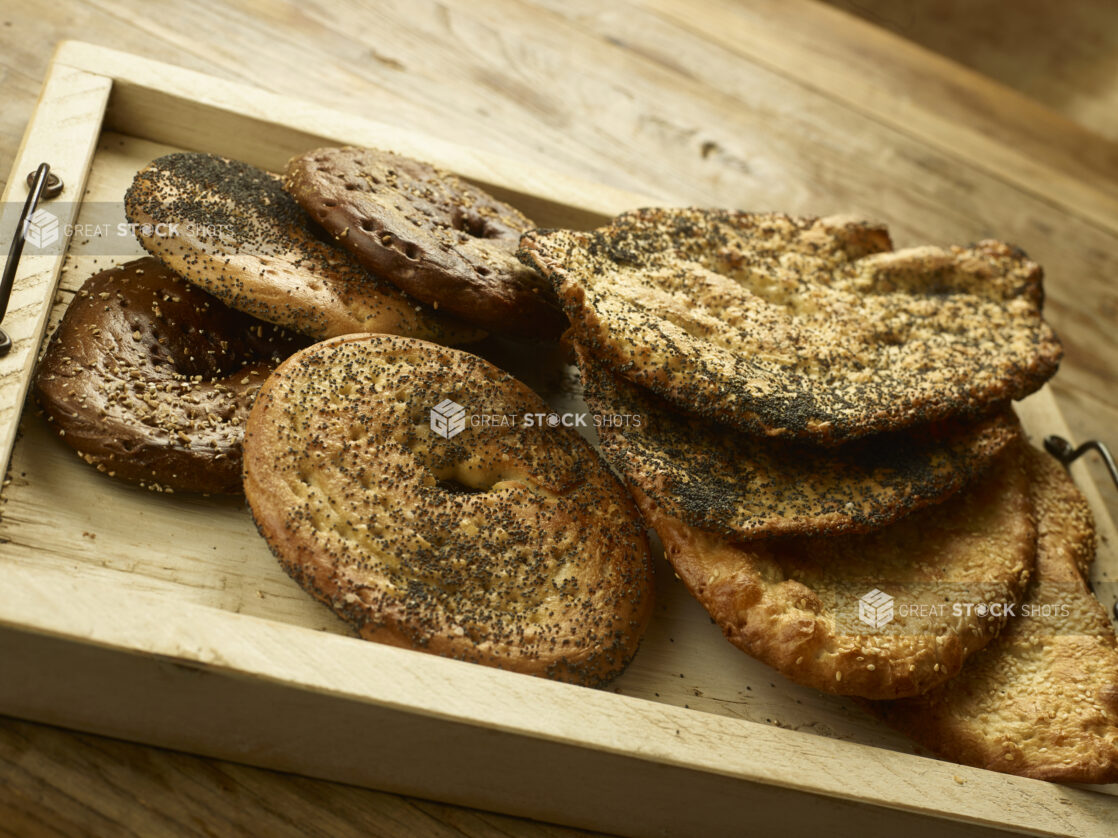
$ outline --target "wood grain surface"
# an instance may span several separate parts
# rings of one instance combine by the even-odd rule
[[[613,4],[555,0],[265,3],[246,1],[168,6],[104,0],[63,0],[50,4],[4,4],[0,18],[0,178],[11,167],[55,41],[77,37],[302,98],[670,201],[811,213],[857,211],[889,221],[898,244],[964,242],[990,235],[1019,243],[1047,268],[1048,314],[1066,344],[1067,356],[1053,387],[1076,440],[1095,436],[1118,444],[1118,213],[1118,147],[1025,99],[843,13],[812,2],[642,0]],[[5,719],[0,725],[0,835],[160,834],[572,835],[585,833],[211,761]],[[1118,492],[1101,484],[1112,514],[1118,513]]]
[[[594,833],[262,770],[6,718],[0,730],[0,763],[4,787],[0,797],[0,835],[27,838],[34,836],[265,836],[276,838],[370,836],[412,836],[488,838],[513,835],[534,838],[572,838]]]
[[[893,0],[826,0],[833,5],[890,30],[1018,90],[1114,141],[1118,141],[1118,5],[1111,0],[1078,0],[1064,4],[1047,0],[924,0],[899,4]]]

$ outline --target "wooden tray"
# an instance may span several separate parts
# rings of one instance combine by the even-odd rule
[[[629,835],[799,834],[813,828],[865,836],[974,835],[1010,832],[1043,835],[1111,835],[1118,820],[1118,787],[1070,787],[1006,776],[915,755],[915,747],[849,702],[798,687],[733,648],[660,561],[656,616],[634,664],[607,690],[589,690],[360,641],[286,577],[254,529],[242,501],[148,493],[102,477],[55,439],[32,409],[19,414],[43,331],[93,269],[124,259],[95,255],[98,242],[75,238],[64,256],[26,252],[5,326],[17,345],[0,363],[0,456],[12,456],[0,514],[0,713],[309,775]],[[642,199],[365,120],[90,45],[66,42],[59,47],[8,182],[5,202],[22,201],[24,174],[46,159],[67,183],[66,193],[50,206],[65,227],[95,202],[119,202],[134,172],[158,154],[179,148],[219,153],[275,170],[291,155],[319,144],[348,143],[385,147],[445,165],[519,206],[542,225],[589,227]],[[1073,471],[1095,509],[1103,539],[1095,580],[1108,608],[1114,600],[1102,577],[1118,575],[1115,529],[1084,469]],[[1034,435],[1069,433],[1047,389],[1019,405],[1025,425]]]

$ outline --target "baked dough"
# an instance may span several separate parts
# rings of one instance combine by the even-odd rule
[[[245,448],[245,492],[259,529],[284,567],[304,588],[347,620],[364,638],[479,663],[582,684],[599,684],[619,673],[634,654],[652,608],[652,578],[645,528],[627,493],[593,449],[573,431],[540,423],[475,423],[466,416],[508,417],[551,412],[529,388],[477,356],[413,339],[380,335],[357,335],[324,341],[293,356],[266,383],[248,421]]]
[[[889,527],[867,535],[789,538],[737,543],[689,526],[663,513],[637,488],[633,492],[645,517],[655,529],[678,576],[735,645],[799,683],[832,693],[882,699],[921,694],[959,673],[965,659],[991,641],[1006,623],[1002,604],[1019,604],[1035,559],[1036,537],[1026,477],[1015,445],[982,478],[942,504],[922,510]],[[999,603],[997,611],[980,615],[977,604]],[[879,593],[892,597],[891,614]]]
[[[536,226],[518,210],[443,169],[390,152],[364,148],[321,148],[295,157],[288,163],[285,186],[302,207],[365,267],[392,282],[413,297],[489,331],[531,337],[556,338],[566,324],[551,285],[532,270],[521,265],[515,255],[521,233]]]
[[[280,361],[307,343],[301,337],[231,309],[149,257],[97,273],[81,285],[42,357],[35,381],[37,396],[53,428],[84,460],[112,476],[133,481],[153,490],[241,493],[241,446],[244,423],[257,390]]]
[[[789,535],[815,535],[866,532],[884,527],[920,508],[943,500],[976,478],[1019,434],[1019,423],[1009,407],[974,423],[951,420],[827,448],[753,436],[731,427],[682,413],[654,394],[605,368],[582,351],[578,357],[586,403],[601,419],[597,429],[602,454],[629,483],[640,488],[663,512],[692,526],[732,538],[755,539]]]
[[[380,332],[415,336],[445,343],[459,343],[480,338],[484,333],[436,312],[403,294],[393,285],[367,272],[342,250],[322,240],[312,222],[283,189],[279,177],[237,161],[200,153],[175,153],[157,159],[137,174],[125,197],[125,210],[143,247],[189,281],[222,300],[228,306],[317,339],[356,332]]]
[[[829,444],[961,415],[976,416],[1035,390],[1056,371],[1062,348],[1041,317],[1042,270],[1017,249],[989,240],[966,248],[921,247],[892,253],[884,228],[844,218],[796,218],[784,215],[691,209],[645,209],[624,214],[602,229],[587,233],[562,230],[529,232],[522,238],[520,256],[552,279],[580,344],[611,368],[687,411],[755,433]]]
[[[1086,783],[1118,783],[1118,641],[1107,614],[1084,581],[1095,554],[1095,531],[1089,507],[1063,468],[1048,455],[1030,447],[1027,460],[1040,531],[1035,575],[1020,612],[993,643],[972,657],[957,677],[924,695],[902,701],[873,703],[874,711],[925,746],[948,759],[993,770],[1052,781]]]

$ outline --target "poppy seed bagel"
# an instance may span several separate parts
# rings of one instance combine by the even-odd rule
[[[394,286],[361,268],[346,252],[320,238],[320,232],[282,187],[278,177],[244,163],[202,153],[175,153],[158,158],[137,173],[125,196],[125,211],[143,247],[189,281],[222,300],[231,307],[317,339],[356,332],[381,332],[417,336],[445,343],[458,343],[480,338],[483,333],[412,300]]]
[[[466,410],[502,417],[551,412],[528,387],[477,356],[414,339],[382,335],[354,335],[321,342],[289,358],[265,384],[248,421],[245,448],[245,493],[258,528],[285,569],[305,589],[348,621],[366,639],[574,683],[599,684],[618,674],[633,656],[652,609],[652,577],[645,527],[623,487],[585,440],[566,428],[466,421]]]

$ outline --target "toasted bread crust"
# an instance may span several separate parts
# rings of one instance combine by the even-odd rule
[[[1041,316],[1043,271],[1010,246],[988,240],[967,248],[922,247],[893,253],[883,228],[842,218],[795,218],[785,215],[690,209],[646,209],[623,214],[606,227],[589,233],[561,230],[528,232],[521,240],[520,258],[550,277],[581,344],[612,369],[688,411],[754,433],[830,444],[961,415],[973,416],[1034,391],[1056,371],[1062,350]]]
[[[448,399],[468,409],[503,415],[548,412],[543,402],[525,386],[478,357],[417,340],[380,335],[358,335],[329,340],[301,352],[282,365],[262,389],[245,430],[245,492],[258,527],[287,571],[308,591],[335,610],[365,638],[493,666],[584,684],[598,684],[616,675],[632,658],[651,612],[652,578],[644,527],[627,494],[595,452],[577,434],[562,428],[470,424],[445,439],[431,431],[429,411]]]

